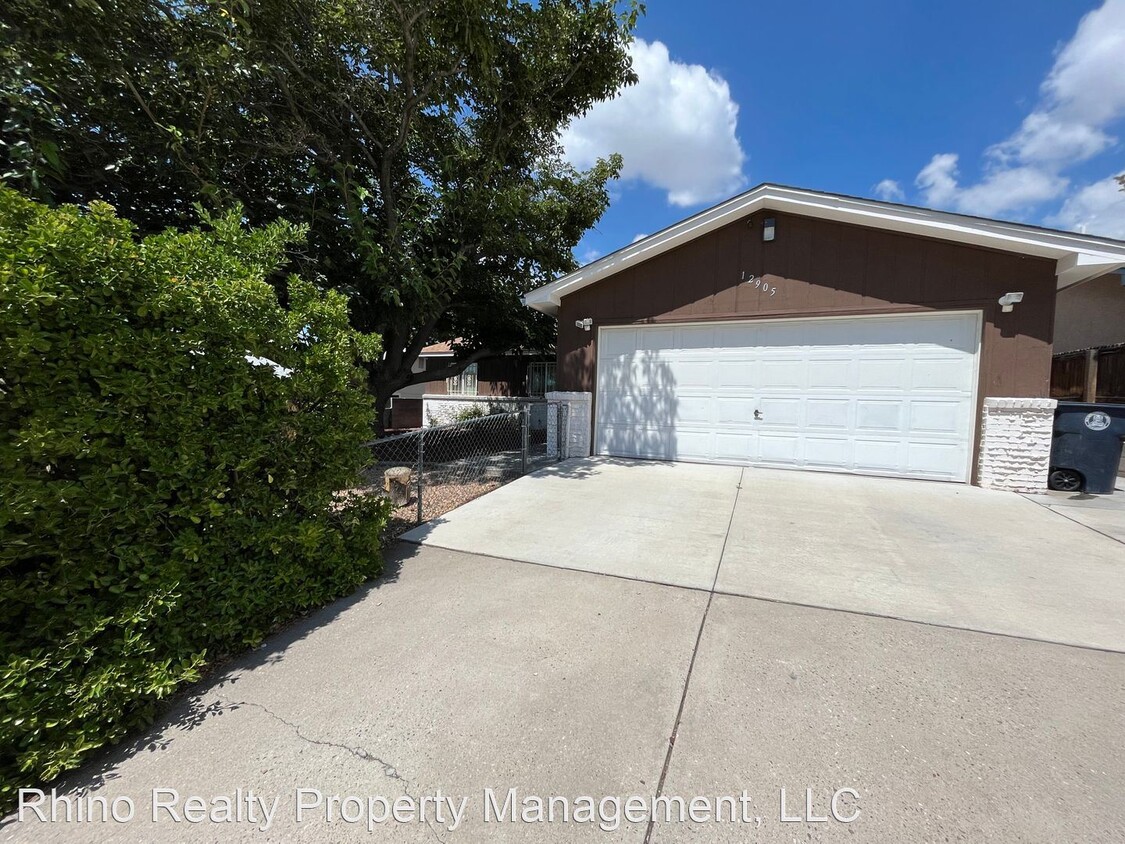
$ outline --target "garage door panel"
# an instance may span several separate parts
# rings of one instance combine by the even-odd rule
[[[697,455],[685,455],[680,453],[677,447],[677,433],[673,427],[654,428],[631,425],[607,425],[601,431],[603,447],[607,453],[658,459],[701,459],[702,452]]]
[[[852,468],[853,460],[853,441],[848,437],[835,437],[807,436],[804,440],[804,465],[818,467],[845,468]]]
[[[718,430],[715,434],[715,458],[722,461],[735,462],[749,462],[757,451],[756,444],[757,434]]]
[[[728,360],[720,359],[717,364],[717,382],[715,386],[720,390],[742,388],[751,388],[758,384],[759,380],[756,361],[746,360]]]
[[[718,347],[716,340],[716,328],[709,326],[690,326],[679,329],[676,347],[685,350],[710,350]]]
[[[912,442],[907,445],[908,459],[906,469],[910,474],[956,479],[962,474],[961,468],[965,457],[964,447],[956,443],[934,442]]]
[[[849,386],[853,361],[845,359],[816,357],[810,360],[808,386],[810,390],[848,390]]]
[[[888,400],[861,399],[856,400],[856,431],[861,432],[890,431],[901,431],[903,423],[903,403],[902,399]]]
[[[714,427],[711,424],[717,421],[714,417],[715,398],[710,395],[689,395],[681,394],[676,398],[675,417],[677,425],[700,426]]]
[[[710,460],[714,452],[714,443],[715,435],[714,430],[677,429],[671,439],[666,437],[661,439],[659,445],[661,449],[672,448],[686,459],[695,460]]]
[[[977,313],[936,316],[867,317],[601,329],[599,335],[596,439],[599,454],[784,466],[967,481],[973,436],[980,322]]]
[[[660,372],[649,372],[649,379],[651,383],[659,378],[680,389],[690,389],[699,388],[710,389],[714,386],[716,361],[712,360],[684,359],[686,360],[670,360],[661,364]]]
[[[851,401],[847,399],[810,399],[805,402],[806,417],[805,422],[806,428],[822,430],[835,430],[843,432],[849,431],[853,425],[851,417]]]
[[[599,339],[599,355],[603,355],[607,359],[618,356],[629,355],[636,351],[636,346],[638,329],[618,329],[613,331],[601,332]]]
[[[801,418],[802,400],[798,398],[764,397],[757,401],[755,408],[760,410],[761,420],[754,420],[753,408],[745,419],[746,423],[761,422],[761,428],[769,428],[778,426],[795,427],[800,425]]]
[[[965,403],[956,401],[914,401],[910,407],[910,431],[929,434],[940,433],[960,435],[965,433],[962,425],[965,415]]]
[[[858,363],[858,371],[856,381],[856,388],[860,390],[890,390],[901,391],[905,389],[907,374],[907,360],[902,357],[889,359],[860,359]]]
[[[962,360],[957,358],[946,358],[944,359],[920,359],[913,361],[911,384],[915,390],[964,392],[971,390],[971,382],[962,364]]]
[[[674,416],[682,400],[673,393],[661,394],[649,392],[639,392],[607,391],[600,394],[603,407],[599,411],[599,418],[602,423],[626,426],[635,426],[639,425],[657,427],[664,425],[674,428]]]
[[[745,323],[739,324],[729,324],[718,325],[716,339],[716,343],[719,348],[730,350],[742,349],[742,350],[754,348],[760,345],[760,324]]]
[[[889,474],[898,472],[904,468],[906,464],[905,454],[906,448],[904,443],[898,439],[858,438],[854,441],[853,456],[855,467],[871,471],[884,472]]]
[[[748,420],[753,420],[754,409],[758,409],[758,400],[752,397],[721,397],[716,398],[717,416],[716,421],[721,425],[746,425]]]
[[[636,341],[636,350],[640,352],[659,352],[672,348],[676,348],[676,327],[649,327],[642,329],[634,329],[637,335]]]
[[[801,389],[805,384],[806,361],[798,359],[775,359],[765,358],[760,365],[760,386],[763,391],[774,389]]]
[[[758,437],[760,462],[774,464],[786,464],[795,466],[800,464],[800,454],[801,438],[794,434],[782,434],[770,432],[762,432]]]

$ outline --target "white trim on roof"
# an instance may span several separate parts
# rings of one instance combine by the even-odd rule
[[[524,305],[554,316],[563,297],[760,210],[766,209],[940,239],[1055,260],[1059,289],[1125,268],[1125,245],[1123,241],[871,200],[768,184],[763,184],[602,258],[523,296]]]

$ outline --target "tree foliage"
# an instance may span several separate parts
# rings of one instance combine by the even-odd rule
[[[192,204],[200,198],[217,207],[239,201],[252,225],[287,218],[310,227],[304,263],[350,297],[353,326],[384,337],[385,356],[369,365],[369,381],[379,400],[418,378],[444,377],[491,351],[550,346],[554,326],[519,303],[521,294],[574,267],[570,250],[607,207],[606,183],[621,167],[617,156],[581,173],[563,161],[558,139],[562,126],[633,79],[626,47],[641,7],[604,0],[424,0],[408,3],[397,0],[75,0],[9,0],[2,15],[6,43],[0,92],[6,107],[0,168],[22,191],[59,203],[107,199],[145,232],[190,222]],[[459,358],[451,370],[415,377],[410,368],[425,343],[460,337]]]
[[[16,787],[50,779],[154,716],[159,700],[197,676],[206,658],[257,643],[275,624],[350,591],[380,569],[379,543],[387,512],[382,498],[340,499],[363,465],[374,410],[355,361],[378,354],[378,343],[350,329],[345,299],[293,278],[285,310],[266,278],[302,232],[281,222],[248,231],[234,214],[208,220],[205,228],[135,239],[132,226],[103,204],[51,210],[0,187],[0,430],[0,735],[0,805]]]

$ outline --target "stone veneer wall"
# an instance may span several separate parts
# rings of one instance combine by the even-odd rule
[[[978,464],[978,480],[981,487],[1019,492],[1041,492],[1046,491],[1056,400],[1040,398],[989,398],[984,399],[981,439]]]
[[[488,396],[455,396],[440,394],[428,394],[423,397],[422,427],[429,427],[456,422],[459,413],[472,406],[480,406],[483,415],[518,411],[530,400],[525,398],[515,398]],[[542,414],[543,410],[537,411]]]

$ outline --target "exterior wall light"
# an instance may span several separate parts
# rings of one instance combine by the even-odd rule
[[[775,218],[767,218],[764,220],[763,235],[763,241],[770,242],[775,239]]]
[[[1003,313],[1007,313],[1012,312],[1015,304],[1022,302],[1023,296],[1023,292],[1009,292],[1000,297],[998,302],[1001,306]]]
[[[586,331],[590,331],[592,326],[593,322],[592,318],[585,318],[576,321],[575,324],[576,328],[582,329]]]

